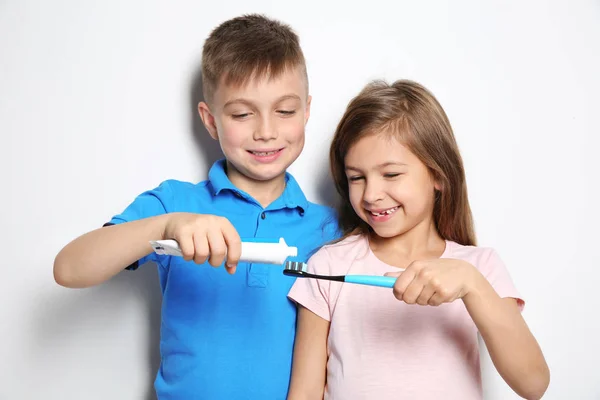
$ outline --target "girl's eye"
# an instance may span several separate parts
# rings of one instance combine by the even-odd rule
[[[249,116],[251,114],[249,113],[243,113],[239,114],[232,114],[232,118],[237,119],[243,119]]]
[[[401,175],[400,173],[388,173],[383,175],[385,176],[383,177],[388,178],[393,178],[397,177]]]
[[[290,116],[295,114],[297,112],[294,110],[279,110],[276,112],[284,116]]]
[[[352,177],[348,177],[348,180],[352,182],[353,182],[363,179],[363,177],[361,176],[350,176]]]

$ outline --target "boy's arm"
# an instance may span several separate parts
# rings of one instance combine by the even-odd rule
[[[288,396],[288,400],[322,400],[324,395],[324,390],[326,382],[327,347],[327,340],[330,322],[318,316],[303,306],[298,305],[298,314],[297,329],[294,349],[292,373],[290,387]]]
[[[172,211],[176,207],[174,183],[170,181],[165,181],[157,187],[141,194],[119,215],[112,218],[108,226],[87,233],[74,240],[62,249],[56,257],[54,264],[54,277],[56,282],[64,287],[81,288],[97,285],[109,279],[127,267],[151,254],[152,250],[149,240],[174,239],[178,242],[185,260],[202,264],[208,259],[209,264],[216,267],[221,265],[227,258],[227,272],[234,273],[241,251],[240,239],[236,230],[226,218],[216,216]]]
[[[149,243],[150,240],[162,239],[165,229],[167,214],[109,226],[94,230],[77,238],[64,247],[57,255],[54,262],[54,277],[57,283],[63,286],[73,288],[82,288],[97,285],[111,278],[131,264],[152,252],[152,248]]]
[[[90,232],[76,239],[63,248],[56,258],[54,265],[54,275],[56,282],[63,286],[74,288],[90,287],[106,281],[133,263],[152,252],[149,240],[176,239],[181,249],[184,260],[202,264],[208,259],[210,265],[218,267],[226,260],[227,273],[234,274],[241,254],[241,239],[233,226],[225,217],[188,213],[169,213],[105,227]]]
[[[164,181],[156,188],[143,192],[134,199],[121,214],[112,218],[105,227],[86,233],[67,244],[57,255],[54,262],[54,278],[57,283],[65,287],[78,288],[90,287],[101,283],[109,279],[130,265],[149,255],[153,251],[148,240],[157,240],[163,238],[167,221],[166,213],[174,206],[174,196],[171,181]]]

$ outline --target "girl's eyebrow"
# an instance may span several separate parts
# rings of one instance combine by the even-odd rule
[[[407,166],[407,164],[399,162],[395,162],[389,161],[377,165],[376,168],[380,169],[383,168],[390,166]],[[361,169],[353,166],[347,165],[346,164],[345,169],[346,170],[351,170],[359,172],[361,171]]]

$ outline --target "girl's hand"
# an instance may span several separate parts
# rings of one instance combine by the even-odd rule
[[[412,263],[402,272],[386,273],[386,276],[397,276],[393,291],[395,297],[399,300],[411,304],[438,306],[443,303],[449,303],[464,297],[472,291],[478,279],[483,277],[474,266],[464,261],[455,259],[435,259],[426,261],[416,261]]]

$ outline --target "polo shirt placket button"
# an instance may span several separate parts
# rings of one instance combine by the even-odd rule
[[[267,213],[263,212],[261,214],[261,219],[265,220],[264,219],[266,218],[266,214]]]

